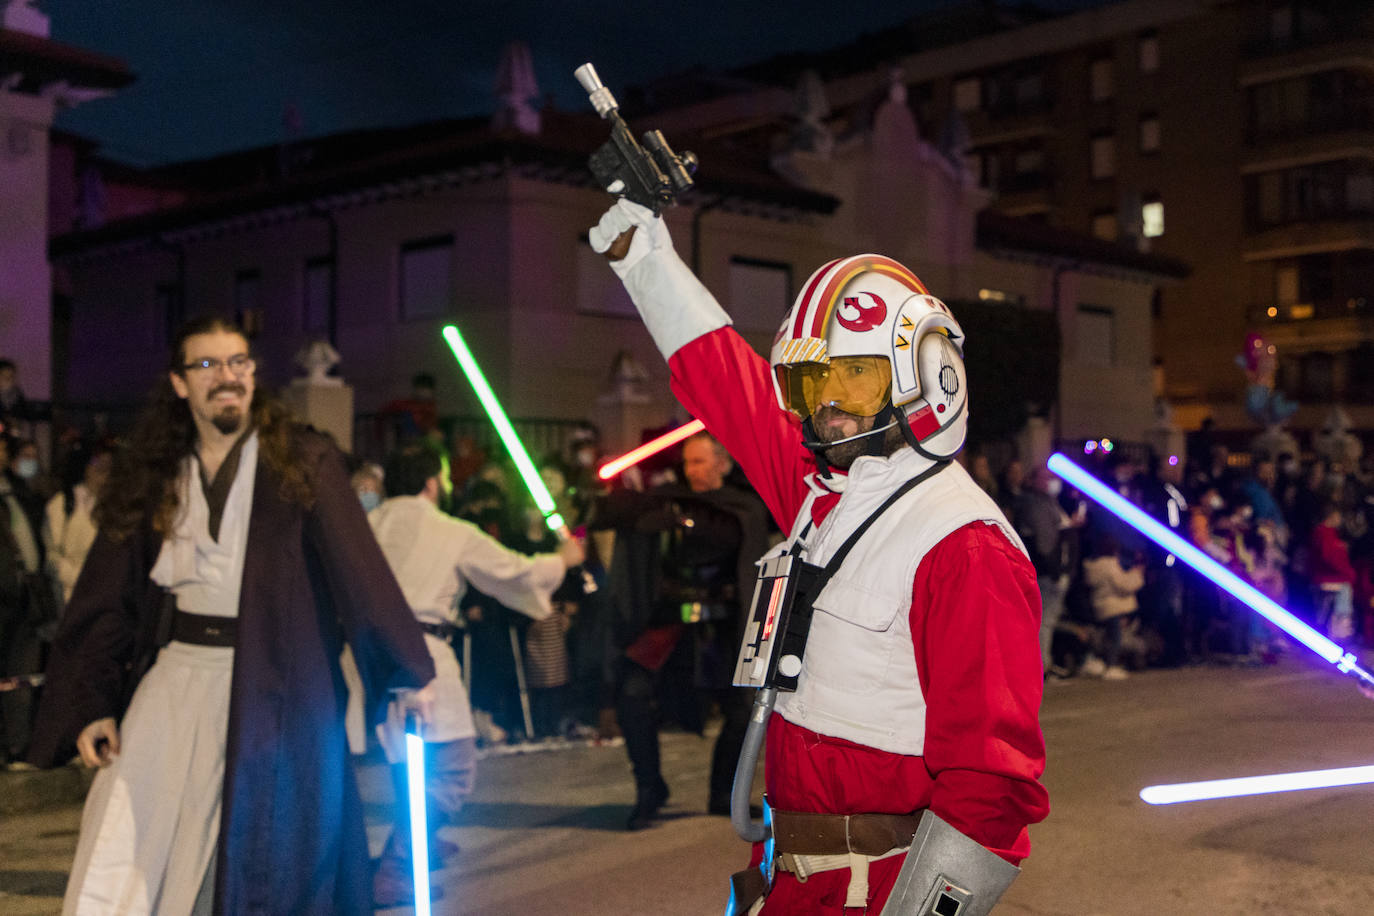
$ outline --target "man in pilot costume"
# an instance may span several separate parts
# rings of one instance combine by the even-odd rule
[[[735,899],[736,913],[879,913],[893,890],[915,833],[921,850],[909,865],[934,869],[954,883],[985,865],[980,856],[1016,864],[1029,853],[1028,827],[1048,814],[1047,792],[1038,781],[1046,760],[1038,715],[1043,683],[1038,644],[1040,607],[1034,569],[1002,512],[952,459],[964,442],[968,414],[961,329],[949,311],[907,268],[884,256],[862,255],[831,261],[808,278],[776,337],[769,366],[730,327],[730,318],[675,253],[665,225],[646,208],[621,200],[589,234],[594,249],[606,252],[669,366],[675,396],[727,447],[789,537],[776,551],[799,550],[809,564],[823,565],[861,524],[878,515],[818,595],[796,691],[780,694],[767,728],[765,781],[772,822],[771,860],[760,869],[771,883],[763,902]],[[938,862],[919,861],[939,854],[916,831],[925,810],[970,840],[973,853]],[[910,490],[884,509],[888,497],[914,480]]]

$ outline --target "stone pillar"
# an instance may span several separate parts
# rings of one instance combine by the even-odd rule
[[[353,430],[354,408],[354,390],[339,377],[326,375],[339,361],[338,353],[325,341],[316,341],[303,348],[297,355],[295,361],[309,372],[307,377],[294,379],[282,393],[282,398],[299,419],[332,436],[340,448],[347,452],[354,452]]]
[[[0,89],[0,266],[0,356],[16,361],[19,385],[30,400],[47,400],[51,395],[51,273],[47,258],[49,220],[48,203],[49,181],[49,135],[55,106],[51,98]]]

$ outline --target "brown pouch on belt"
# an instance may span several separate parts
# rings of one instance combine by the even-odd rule
[[[745,916],[756,902],[765,895],[768,889],[768,884],[760,867],[752,867],[743,871],[733,873],[730,878],[731,895],[725,916]]]
[[[844,815],[794,812],[775,810],[771,813],[775,854],[810,855],[838,855],[852,852],[870,856],[880,856],[893,849],[910,845],[922,812],[903,815],[867,813]]]

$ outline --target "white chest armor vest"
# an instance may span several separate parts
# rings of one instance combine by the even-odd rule
[[[811,730],[896,754],[923,755],[926,702],[920,687],[909,621],[916,570],[926,554],[948,534],[972,522],[994,523],[1023,554],[1026,550],[998,507],[955,462],[900,498],[870,527],[814,601],[814,614],[796,692],[779,694],[774,709],[788,721]],[[907,448],[888,458],[860,458],[855,462],[838,503],[806,541],[805,560],[822,567],[852,533],[902,484],[930,466],[930,462]],[[785,553],[806,528],[817,493],[813,492],[802,508],[788,540],[772,553]]]

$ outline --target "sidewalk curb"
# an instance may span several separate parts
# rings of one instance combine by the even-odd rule
[[[96,770],[73,764],[48,770],[0,771],[0,815],[10,815],[32,813],[47,809],[83,803]]]

